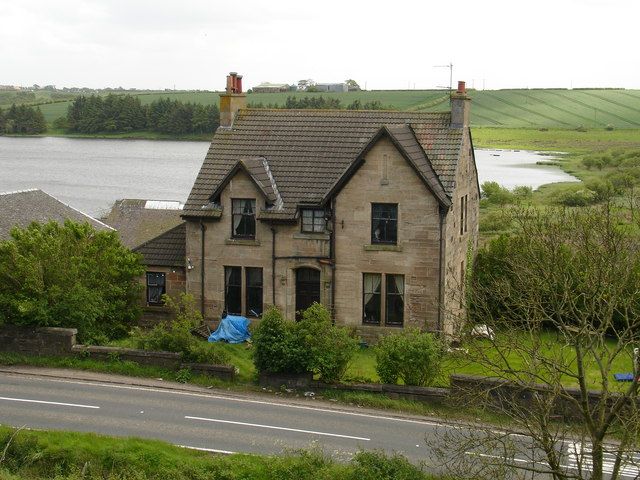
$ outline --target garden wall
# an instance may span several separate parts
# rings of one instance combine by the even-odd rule
[[[172,352],[159,352],[117,347],[76,345],[76,329],[44,327],[21,327],[4,325],[0,329],[0,351],[39,356],[68,356],[87,357],[100,360],[114,360],[131,361],[144,365],[155,366],[177,370],[187,368],[193,372],[227,380],[233,380],[235,376],[235,367],[227,365],[216,365],[183,363],[181,354]]]

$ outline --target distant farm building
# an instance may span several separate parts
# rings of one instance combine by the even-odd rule
[[[253,88],[253,92],[258,93],[275,93],[288,92],[290,89],[290,85],[286,84],[264,82]]]
[[[316,83],[313,87],[316,91],[323,92],[348,92],[349,90],[347,83]]]

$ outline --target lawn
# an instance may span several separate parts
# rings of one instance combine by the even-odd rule
[[[441,374],[435,386],[448,387],[450,374],[464,374],[484,376],[491,376],[497,374],[486,367],[472,361],[471,357],[460,351],[447,354],[444,360]],[[379,383],[379,378],[376,372],[375,348],[361,348],[354,357],[345,374],[344,381],[358,383]],[[240,371],[238,380],[249,382],[256,376],[251,357],[251,349],[245,344],[224,344],[220,344],[231,356],[231,361]],[[561,342],[554,332],[546,332],[541,335],[542,342],[550,356],[565,355],[565,358],[572,358],[572,351]],[[613,365],[613,373],[631,372],[632,368],[631,359],[631,351],[628,356],[618,358]],[[515,348],[509,351],[508,359],[512,367],[524,369],[527,359],[521,355],[522,351]],[[588,383],[596,389],[601,378],[596,363],[590,363],[587,372]],[[523,333],[516,338],[511,331],[507,338],[515,345],[525,345],[531,343]],[[475,347],[482,346],[489,350],[490,346],[487,340],[474,340],[475,344],[466,346],[470,351],[474,352]],[[490,352],[489,356],[493,361],[498,360],[498,352]],[[567,385],[578,386],[573,379],[565,378]],[[611,339],[608,344],[609,348],[614,348],[615,340]]]

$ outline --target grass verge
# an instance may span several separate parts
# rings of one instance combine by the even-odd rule
[[[373,452],[359,452],[350,463],[338,463],[320,450],[306,450],[286,453],[280,456],[269,456],[238,454],[223,456],[176,447],[163,442],[133,438],[117,438],[81,433],[17,430],[0,426],[0,451],[5,453],[0,460],[0,477],[9,480],[38,480],[43,479],[70,480],[83,479],[126,480],[161,479],[184,480],[201,479],[250,480],[277,479],[281,480],[330,479],[356,480],[375,479],[431,479],[435,478],[424,473],[421,467],[411,465],[404,457]]]

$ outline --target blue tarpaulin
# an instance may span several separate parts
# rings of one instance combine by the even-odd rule
[[[250,335],[248,328],[250,321],[246,317],[232,315],[228,315],[222,319],[217,329],[209,336],[208,342],[226,341],[233,344],[237,343],[241,343],[249,339]]]
[[[617,373],[613,375],[617,382],[632,382],[633,380],[633,374],[631,373]]]

